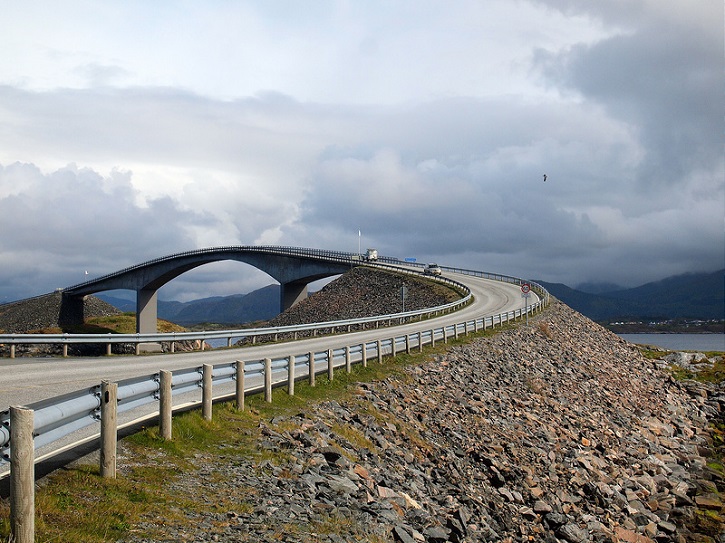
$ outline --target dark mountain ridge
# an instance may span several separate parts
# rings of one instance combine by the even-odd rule
[[[684,274],[649,283],[638,287],[594,294],[571,288],[562,284],[539,281],[551,294],[579,312],[596,321],[608,321],[637,318],[666,320],[679,319],[725,320],[725,269],[716,272]]]
[[[609,322],[629,319],[660,320],[685,319],[720,320],[725,319],[725,269],[710,273],[692,273],[675,276],[629,289],[624,289],[606,290],[596,293],[586,292],[582,288],[598,289],[591,285],[575,289],[563,284],[537,281],[547,288],[552,295],[593,320]],[[271,319],[279,314],[280,294],[278,285],[272,284],[247,294],[238,294],[227,296],[217,296],[185,302],[171,301],[159,301],[158,308],[159,317],[184,326],[201,323],[240,324]],[[123,311],[135,311],[135,301],[111,297],[100,293],[98,297]]]
[[[237,294],[226,296],[217,296],[193,300],[188,302],[168,301],[158,301],[158,317],[184,326],[202,323],[235,324],[241,324],[263,320],[268,320],[278,315],[280,311],[280,287],[276,284],[272,284],[247,294]],[[131,312],[136,312],[135,301],[105,295],[101,293],[96,296],[122,311]]]

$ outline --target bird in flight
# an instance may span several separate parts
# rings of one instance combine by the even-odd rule
[[[546,174],[543,174],[543,181],[546,182],[548,177]]]

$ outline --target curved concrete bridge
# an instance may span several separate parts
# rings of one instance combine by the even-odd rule
[[[352,267],[364,263],[358,254],[299,248],[268,246],[231,246],[203,249],[170,255],[139,264],[116,272],[63,289],[63,298],[60,321],[64,323],[83,323],[83,300],[85,296],[103,291],[121,289],[135,290],[137,297],[137,333],[155,333],[157,329],[157,290],[170,281],[189,270],[208,263],[226,260],[234,260],[247,263],[267,273],[281,284],[280,306],[283,311],[307,296],[307,285],[317,280],[346,272]]]

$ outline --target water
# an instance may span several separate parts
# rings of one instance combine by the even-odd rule
[[[622,338],[629,342],[638,344],[653,345],[666,349],[676,351],[682,350],[695,351],[718,351],[725,352],[725,334],[617,334]]]

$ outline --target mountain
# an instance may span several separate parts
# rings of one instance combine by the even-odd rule
[[[596,321],[609,321],[632,318],[653,319],[676,319],[680,318],[710,320],[725,320],[725,269],[711,273],[697,273],[674,276],[634,288],[606,291],[594,294],[571,288],[562,284],[539,281],[551,294],[574,309]]]
[[[240,324],[271,319],[280,313],[280,289],[279,285],[270,285],[250,293],[227,296],[219,296],[200,299],[188,302],[168,301],[158,301],[158,317],[182,325],[189,325],[201,323]],[[136,312],[136,300],[129,300],[105,295],[101,293],[96,296],[125,312]]]

